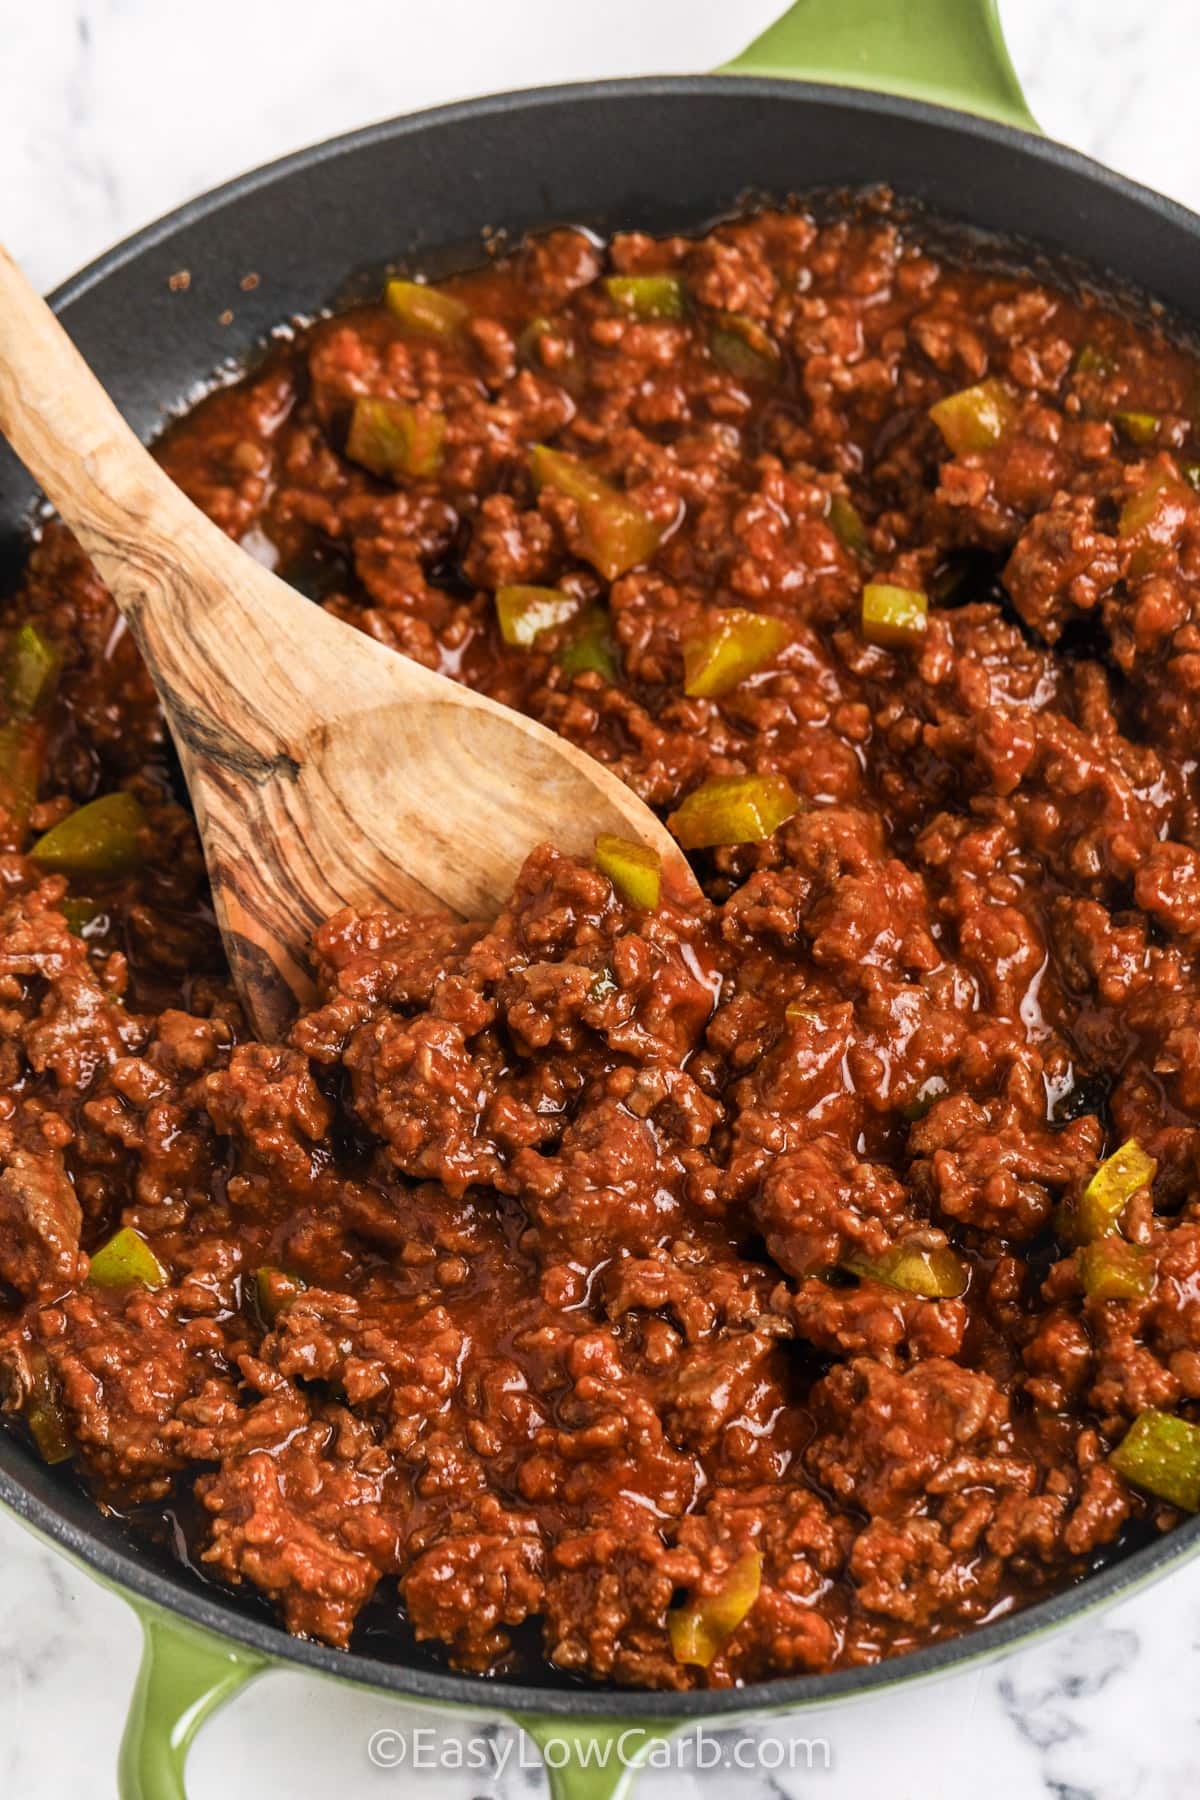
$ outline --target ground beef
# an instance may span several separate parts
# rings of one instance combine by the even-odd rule
[[[59,1159],[15,1149],[0,1175],[0,1277],[24,1295],[55,1294],[74,1283],[83,1217],[76,1192]]]
[[[479,1673],[551,1663],[577,1677],[673,1689],[853,1666],[938,1638],[1085,1575],[1091,1558],[1175,1519],[1116,1475],[1106,1455],[1145,1407],[1200,1408],[1200,825],[1194,751],[1200,708],[1200,508],[1194,364],[1161,324],[984,264],[877,206],[856,214],[761,213],[692,239],[553,231],[452,282],[447,328],[416,333],[382,303],[318,322],[171,430],[160,452],[168,472],[220,524],[339,617],[582,744],[664,813],[714,774],[785,777],[798,808],[770,837],[697,852],[702,902],[638,911],[596,868],[533,845],[508,905],[488,922],[342,912],[315,934],[316,1003],[278,1044],[250,1041],[219,949],[198,842],[145,674],[98,578],[59,525],[45,528],[0,625],[33,624],[62,654],[54,703],[4,732],[38,767],[36,800],[0,770],[0,1382],[17,1431],[55,1415],[81,1481],[211,1580],[261,1594],[292,1631],[371,1648],[389,1631]],[[1098,1297],[1071,1229],[1072,1206],[1101,1157],[1134,1136],[1159,1167],[1120,1222],[1150,1273],[1138,1297]],[[47,876],[28,853],[34,836],[112,788],[134,793],[147,821],[132,873]],[[536,442],[583,459],[654,523],[658,549],[609,580],[596,565],[593,503],[530,479]],[[687,692],[694,639],[742,608],[781,625],[779,648],[722,694]],[[427,472],[382,478],[347,453],[362,398],[408,407],[440,443]],[[677,1655],[677,1622],[752,1565],[758,1590],[706,1665]],[[867,580],[926,593],[928,627],[907,649],[866,642],[860,600]],[[557,588],[575,615],[522,647],[502,641],[493,595],[512,584]],[[929,408],[978,381],[1000,383],[1006,419],[992,440],[952,446]],[[90,1276],[91,1257],[122,1226],[147,1241],[163,1279],[116,1286]],[[612,276],[665,278],[675,303],[629,306]],[[958,1270],[953,1290],[921,1295],[896,1258]]]

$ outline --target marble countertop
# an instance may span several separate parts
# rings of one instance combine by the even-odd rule
[[[0,165],[9,171],[0,208],[0,234],[45,289],[136,227],[217,182],[292,148],[382,117],[480,91],[596,76],[711,67],[733,54],[778,12],[778,0],[741,0],[736,28],[723,0],[607,0],[602,8],[551,0],[450,0],[406,7],[395,0],[346,0],[319,13],[277,0],[207,0],[204,6],[138,0],[54,0],[50,5],[5,7],[0,68]],[[805,1737],[828,1741],[830,1762],[773,1769],[770,1745],[751,1769],[646,1771],[639,1779],[646,1800],[872,1800],[886,1777],[901,1800],[1034,1800],[1184,1800],[1200,1788],[1200,1563],[1144,1594],[1002,1662],[940,1683],[795,1722]],[[126,1606],[0,1516],[4,1600],[0,1615],[0,1794],[8,1800],[110,1800],[119,1732],[138,1659],[139,1631]],[[1011,47],[1033,109],[1049,132],[1200,209],[1200,111],[1194,98],[1200,16],[1195,0],[1001,0]],[[466,1800],[488,1792],[509,1800],[544,1792],[527,1756],[499,1775],[450,1767],[468,1726],[295,1674],[273,1674],[244,1692],[200,1734],[189,1768],[190,1800],[249,1800],[285,1792],[294,1800],[335,1792],[344,1800],[399,1794]],[[373,1733],[434,1728],[418,1771],[371,1762]],[[491,1738],[497,1760],[508,1736]]]

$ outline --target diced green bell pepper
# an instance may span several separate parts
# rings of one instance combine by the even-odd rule
[[[747,611],[727,611],[716,614],[710,625],[686,638],[682,647],[685,674],[684,691],[689,697],[716,698],[728,693],[767,662],[791,636],[788,625],[780,619]]]
[[[686,314],[686,296],[682,280],[674,273],[615,275],[604,278],[605,290],[616,305],[643,321],[668,320],[681,320]]]
[[[513,584],[498,588],[495,595],[496,613],[503,641],[513,647],[529,648],[543,631],[564,623],[579,614],[581,603],[578,597],[553,588]]]
[[[787,779],[779,774],[746,774],[711,777],[685,798],[668,819],[668,827],[683,848],[694,849],[764,841],[798,810],[799,802]]]
[[[1080,349],[1074,361],[1072,372],[1082,374],[1093,374],[1102,378],[1107,378],[1116,372],[1116,362],[1107,350],[1093,342],[1086,342]]]
[[[699,1595],[668,1614],[668,1628],[674,1657],[678,1663],[707,1668],[720,1653],[752,1609],[761,1591],[762,1555],[752,1548],[746,1551],[732,1564],[715,1593]]]
[[[136,868],[142,859],[141,835],[146,821],[143,809],[133,794],[122,791],[105,795],[77,809],[39,838],[30,851],[31,858],[45,869],[70,876],[94,876],[113,879]]]
[[[929,408],[929,416],[937,426],[945,442],[954,455],[985,451],[999,443],[1013,423],[1016,411],[1015,401],[998,379],[991,378],[947,396]]]
[[[870,644],[891,649],[912,648],[921,642],[927,629],[928,599],[923,592],[883,583],[870,583],[863,587],[861,617],[863,635]]]
[[[573,501],[577,508],[581,554],[610,582],[652,556],[662,538],[659,526],[639,505],[575,457],[539,444],[532,449],[529,461],[536,488],[551,488]]]
[[[152,1288],[162,1286],[168,1279],[167,1273],[146,1240],[132,1227],[124,1227],[116,1232],[90,1259],[89,1280],[101,1288],[115,1288],[136,1285]]]
[[[305,1289],[306,1284],[301,1278],[272,1265],[263,1265],[257,1270],[255,1279],[257,1304],[264,1321],[272,1327],[280,1316]]]
[[[651,912],[659,906],[661,887],[661,858],[651,847],[611,834],[598,834],[595,840],[594,856],[597,869],[609,878],[617,891],[632,907]]]
[[[443,414],[387,398],[360,395],[355,402],[345,448],[346,456],[378,476],[396,478],[426,478],[435,474],[441,465],[447,425]]]
[[[608,612],[601,606],[591,606],[579,615],[568,640],[558,653],[558,664],[569,678],[587,672],[595,672],[610,682],[616,682],[619,671]]]
[[[1129,562],[1129,574],[1136,579],[1151,573],[1163,559],[1176,541],[1179,529],[1194,506],[1191,488],[1172,473],[1161,468],[1154,471],[1144,486],[1124,500],[1118,519],[1118,538],[1133,549]]]
[[[1155,1281],[1155,1259],[1148,1249],[1112,1233],[1085,1245],[1078,1251],[1078,1265],[1081,1283],[1088,1298],[1098,1300],[1119,1300],[1144,1298],[1152,1292]]]
[[[777,382],[781,369],[782,359],[778,346],[762,326],[744,315],[728,312],[718,314],[708,334],[708,343],[711,356],[717,364],[740,379],[765,384]]]
[[[69,896],[60,903],[60,908],[66,920],[68,928],[73,935],[81,937],[85,935],[86,927],[99,915],[100,909],[97,902],[89,898]]]
[[[845,496],[836,493],[831,496],[828,516],[830,525],[843,548],[856,555],[860,555],[867,549],[867,532],[863,519],[853,502]]]
[[[61,668],[61,651],[35,626],[27,621],[17,629],[9,643],[4,662],[4,687],[10,719],[30,720],[43,712],[53,696]]]
[[[962,1259],[949,1247],[926,1248],[901,1244],[875,1258],[852,1251],[842,1258],[842,1267],[861,1278],[869,1278],[916,1296],[933,1299],[958,1297],[967,1289],[970,1275]]]
[[[61,654],[39,628],[27,622],[17,628],[9,642],[3,661],[3,686],[7,720],[0,727],[0,848],[19,849],[24,845],[45,762],[47,746],[46,730],[40,721],[53,696],[61,668]]]
[[[1136,1140],[1130,1139],[1100,1164],[1084,1188],[1077,1202],[1068,1206],[1067,1212],[1075,1237],[1081,1242],[1093,1241],[1116,1229],[1118,1219],[1131,1198],[1140,1190],[1151,1186],[1157,1170],[1157,1162],[1144,1152]]]
[[[65,1412],[44,1352],[36,1350],[30,1356],[31,1376],[30,1390],[23,1407],[24,1419],[41,1457],[48,1465],[57,1465],[71,1458],[75,1452]]]
[[[408,329],[416,333],[447,341],[458,339],[470,314],[469,308],[459,299],[434,287],[408,280],[392,279],[386,285],[386,304],[395,317]]]
[[[1113,414],[1113,421],[1121,434],[1128,442],[1140,447],[1146,447],[1154,442],[1158,434],[1160,420],[1156,414],[1138,411],[1118,411]]]
[[[1200,1512],[1200,1427],[1169,1413],[1148,1408],[1140,1413],[1121,1442],[1110,1455],[1109,1462],[1124,1479],[1176,1507],[1189,1512]]]

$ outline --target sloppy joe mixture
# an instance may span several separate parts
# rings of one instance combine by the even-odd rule
[[[605,838],[589,863],[536,847],[498,920],[339,914],[315,935],[320,1004],[276,1044],[249,1037],[223,964],[198,843],[148,679],[100,581],[61,527],[47,527],[3,616],[5,720],[0,737],[0,1362],[12,1426],[140,1531],[164,1528],[206,1579],[265,1597],[290,1631],[349,1646],[364,1608],[473,1672],[537,1670],[643,1687],[717,1686],[873,1662],[1020,1607],[1200,1506],[1200,1053],[1200,492],[1197,365],[1150,319],[938,251],[886,210],[818,222],[799,210],[743,218],[694,240],[552,232],[440,288],[397,278],[376,304],[319,322],[174,429],[161,453],[170,474],[224,529],[330,610],[398,651],[528,712],[613,767],[664,818],[693,861],[706,899],[688,911],[669,898],[653,855]]]

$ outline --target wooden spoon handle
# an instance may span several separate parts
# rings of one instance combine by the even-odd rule
[[[5,249],[0,244],[0,429],[97,565],[119,603],[142,590],[141,564],[168,549],[181,512],[181,497],[138,440],[55,317]]]
[[[247,556],[173,484],[129,427],[53,314],[0,244],[0,429],[75,534],[128,621],[158,689],[187,767],[188,749],[208,749],[219,739],[238,752],[247,748],[270,760],[276,753],[297,698],[276,667],[276,647],[294,634],[296,616],[314,611],[280,583],[263,583],[249,601]],[[321,630],[321,621],[307,620],[308,633]]]

